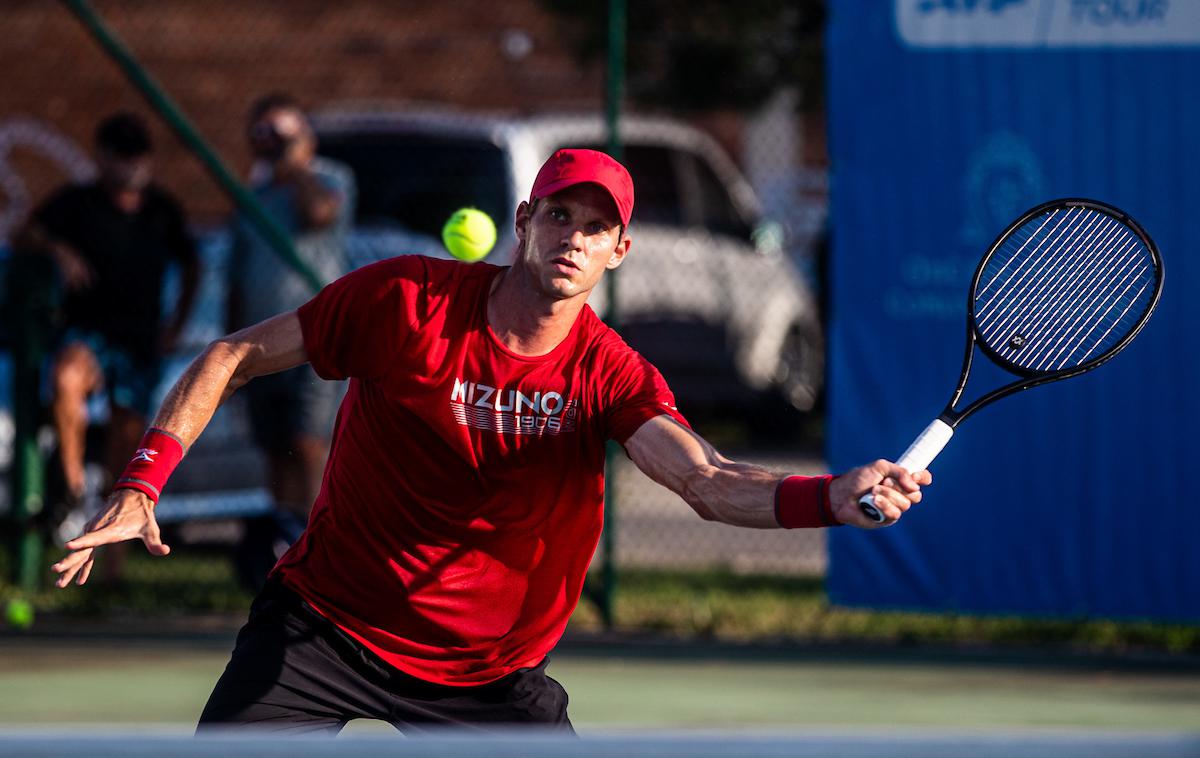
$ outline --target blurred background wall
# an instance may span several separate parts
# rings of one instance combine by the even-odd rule
[[[475,0],[440,3],[296,0],[242,3],[231,0],[167,0],[155,3],[103,0],[92,4],[216,148],[236,168],[250,165],[244,134],[245,111],[257,96],[282,89],[293,93],[312,109],[335,103],[374,102],[514,113],[561,109],[601,111],[604,100],[605,3],[520,0],[498,4]],[[773,196],[789,189],[778,175],[781,155],[794,169],[825,166],[820,67],[821,2],[755,2],[734,8],[719,2],[693,4],[665,1],[634,4],[630,10],[628,88],[631,106],[644,111],[685,113],[740,157],[762,141],[746,136],[758,117],[783,111],[789,127],[774,138],[793,142],[753,159],[751,174],[769,174]],[[35,0],[12,0],[2,9],[6,40],[0,55],[7,85],[0,101],[0,130],[25,121],[41,139],[66,138],[86,152],[96,120],[115,109],[145,109],[144,102],[63,5]],[[172,139],[161,139],[162,180],[185,198],[189,210],[201,221],[220,220],[230,207],[183,148]],[[10,149],[6,174],[17,174],[28,184],[26,197],[4,197],[6,219],[49,190],[64,174],[62,163],[76,159],[62,148],[40,160],[36,150]],[[746,69],[759,72],[752,83],[741,76]]]

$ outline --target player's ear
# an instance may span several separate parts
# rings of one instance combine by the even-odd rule
[[[521,201],[516,210],[514,222],[514,230],[519,241],[523,243],[525,241],[528,225],[532,212],[532,207],[527,201]]]
[[[631,248],[631,239],[626,228],[622,233],[609,260],[606,265],[606,270],[613,270],[620,266]]]

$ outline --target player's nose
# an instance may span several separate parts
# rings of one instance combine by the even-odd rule
[[[585,234],[581,228],[566,229],[562,241],[565,250],[583,250],[585,243]]]

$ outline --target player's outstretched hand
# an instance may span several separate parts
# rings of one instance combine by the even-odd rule
[[[77,585],[83,585],[90,575],[95,559],[94,551],[98,547],[136,538],[141,538],[150,554],[165,557],[170,551],[170,547],[162,542],[159,528],[153,513],[154,503],[144,494],[136,490],[117,489],[109,498],[104,509],[87,523],[81,536],[67,542],[65,546],[70,552],[50,568],[59,575],[55,585],[60,588],[65,587],[74,579]]]
[[[900,466],[885,460],[878,460],[872,463],[852,469],[832,481],[830,488],[830,503],[835,518],[840,522],[864,528],[877,528],[892,525],[914,504],[921,501],[920,487],[932,483],[931,474],[926,470],[911,474]],[[858,505],[859,498],[868,493],[874,495],[876,506],[886,518],[883,523],[876,523],[862,513]]]

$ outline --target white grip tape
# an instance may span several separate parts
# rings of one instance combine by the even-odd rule
[[[934,419],[895,463],[911,473],[925,469],[938,455],[953,435],[953,428],[939,419]],[[878,523],[883,523],[885,519],[884,515],[874,504],[874,497],[870,493],[859,498],[859,504],[864,514]]]
[[[946,445],[954,433],[953,428],[939,419],[934,419],[909,447],[895,463],[911,472],[923,470],[933,461]]]

